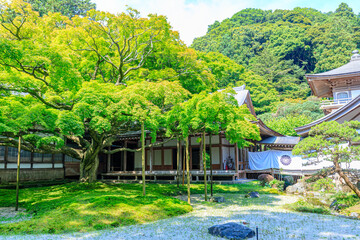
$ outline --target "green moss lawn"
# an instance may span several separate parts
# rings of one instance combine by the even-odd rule
[[[69,183],[61,185],[42,187],[25,188],[20,190],[20,207],[26,209],[27,213],[32,215],[32,219],[19,222],[0,224],[0,233],[5,234],[46,233],[85,232],[122,226],[136,224],[140,224],[170,217],[181,215],[192,211],[192,207],[185,202],[172,197],[186,193],[186,187],[177,188],[177,185],[165,184],[147,184],[147,196],[142,196],[141,184],[108,184],[99,182],[94,184],[76,183]],[[250,182],[245,184],[225,185],[214,185],[214,193],[232,193],[245,194],[251,191],[257,191],[261,193],[279,193],[274,189],[261,187],[258,182]],[[14,207],[15,197],[15,189],[0,189],[0,207]],[[193,194],[199,194],[203,193],[203,184],[194,184],[191,186]]]

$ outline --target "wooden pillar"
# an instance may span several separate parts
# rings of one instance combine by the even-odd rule
[[[124,166],[123,164],[124,168],[124,171],[127,171],[127,151],[126,150],[122,153],[124,153],[124,159],[123,157],[124,161]],[[127,147],[127,141],[125,141],[124,146],[126,149]]]
[[[34,161],[33,163],[34,154],[32,151],[30,154],[30,169],[33,169],[33,165]],[[66,165],[63,164],[63,168],[66,168],[64,166]]]
[[[222,154],[222,140],[221,133],[219,133],[219,155],[220,167],[222,171],[224,168]]]
[[[200,148],[199,151],[200,149],[199,153],[200,157],[199,155],[200,159],[200,171],[203,171],[204,170],[204,166],[202,165],[204,165],[202,159],[203,161],[203,140],[201,136]]]
[[[237,176],[240,176],[238,175],[239,173],[239,162],[238,149],[237,144],[234,144],[235,152],[235,164],[236,168],[235,168]]]
[[[189,143],[189,149],[190,155],[189,160],[190,158],[190,163],[189,166],[191,171],[192,169],[192,151],[191,142],[191,138],[189,135],[188,139]]]
[[[164,158],[164,146],[162,143],[161,148],[161,163],[163,170],[165,165]],[[164,139],[160,140],[163,141],[163,140]]]
[[[110,172],[111,162],[111,154],[107,154],[107,172]],[[110,145],[108,148],[108,151],[112,150],[111,149]]]
[[[149,171],[152,172],[153,170],[154,153],[153,146],[151,146],[150,149],[149,164]]]
[[[183,159],[182,158],[183,155],[182,150],[182,141],[183,140],[179,139],[180,143],[179,141],[180,146],[180,150],[179,148],[180,154],[180,158],[179,167],[179,171],[183,170],[182,169],[182,163]]]
[[[4,169],[7,169],[8,155],[8,148],[9,147],[5,146],[4,157]]]

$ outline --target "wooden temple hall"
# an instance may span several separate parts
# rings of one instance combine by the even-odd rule
[[[262,140],[254,143],[251,147],[239,149],[235,144],[231,144],[226,138],[224,132],[217,135],[213,135],[211,141],[211,146],[209,144],[209,136],[206,136],[207,153],[210,154],[211,147],[213,174],[215,180],[234,180],[248,177],[257,172],[250,170],[249,163],[248,152],[264,151],[274,149],[291,150],[298,142],[301,138],[288,137],[280,134],[269,128],[259,119],[256,123],[259,127]],[[146,160],[146,175],[148,179],[157,180],[166,179],[171,180],[175,180],[177,175],[177,139],[166,141],[166,139],[159,139],[158,142],[166,142],[155,147],[146,148],[145,158]],[[101,173],[102,179],[136,179],[141,176],[141,152],[131,152],[120,152],[107,156],[105,162],[101,163],[106,166],[106,171]],[[203,181],[203,166],[201,158],[202,154],[202,146],[198,139],[201,135],[194,135],[189,137],[190,171],[192,181]],[[120,147],[126,147],[134,149],[140,148],[140,132],[133,132],[120,136],[118,143],[113,145],[112,149]],[[235,97],[240,105],[246,104],[252,114],[256,117],[249,92],[244,86],[234,88],[237,94]],[[185,172],[185,144],[182,140],[180,143],[180,160],[179,169],[183,178],[183,168]],[[146,138],[146,145],[150,145],[150,138]]]
[[[240,178],[251,177],[256,171],[249,170],[248,152],[263,151],[273,149],[291,150],[294,145],[299,141],[299,138],[287,137],[280,134],[267,127],[260,119],[255,123],[259,127],[262,140],[258,142],[254,142],[254,145],[248,148],[240,149],[226,139],[224,133],[220,133],[212,136],[211,146],[209,146],[209,136],[206,136],[207,152],[212,154],[213,168],[213,173],[214,179],[221,180],[234,180]],[[64,155],[40,154],[22,151],[21,156],[21,173],[20,178],[23,180],[39,180],[73,178],[78,178],[80,161]],[[160,138],[157,141],[166,143],[146,149],[146,175],[148,180],[175,180],[177,173],[177,139],[168,141]],[[127,179],[136,180],[141,174],[141,152],[137,152],[126,151],[116,153],[111,155],[99,154],[100,161],[97,175],[103,179],[113,179],[117,180]],[[7,182],[15,181],[16,177],[16,167],[17,149],[9,147],[0,147],[0,181]],[[203,180],[203,167],[201,159],[201,146],[197,139],[201,136],[195,135],[189,137],[190,169],[192,180]],[[121,147],[126,147],[132,149],[136,149],[140,148],[140,132],[132,132],[119,136],[119,140],[112,145],[111,149],[115,149]],[[246,104],[252,114],[256,116],[249,92],[244,86],[234,88],[239,106]],[[180,142],[180,170],[185,169],[184,163],[185,151],[184,142]],[[146,138],[146,145],[150,144],[150,138]]]
[[[289,141],[288,137],[280,136],[270,136],[263,130],[268,130],[263,124],[260,129],[262,135],[263,141],[257,142],[251,147],[239,149],[235,144],[232,144],[226,139],[224,134],[213,135],[211,141],[211,146],[209,144],[209,136],[206,136],[206,150],[209,155],[211,147],[213,174],[215,180],[234,180],[249,177],[259,172],[250,170],[248,154],[250,152],[263,151],[271,149],[292,149],[298,142],[300,138],[293,138]],[[146,162],[146,175],[148,179],[157,180],[176,180],[177,170],[177,154],[178,150],[177,143],[177,139],[166,142],[162,145],[155,147],[146,148],[145,156]],[[106,166],[107,166],[106,172],[101,173],[102,179],[136,179],[141,176],[141,152],[119,152],[112,155],[108,155]],[[190,171],[191,179],[195,181],[203,180],[203,166],[201,157],[202,153],[202,146],[198,139],[201,135],[189,136]],[[140,140],[138,134],[123,136],[121,146],[126,146],[132,148],[140,148]],[[184,141],[180,141],[180,165],[179,163],[180,177],[182,178],[185,171],[185,145]],[[146,140],[146,145],[150,144],[150,138]],[[158,140],[162,142],[163,138]]]

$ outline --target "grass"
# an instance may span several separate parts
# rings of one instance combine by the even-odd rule
[[[285,205],[284,208],[294,211],[301,212],[305,212],[323,214],[330,214],[330,212],[329,205],[322,203],[319,199],[315,198],[308,197],[308,198],[298,200],[297,202],[290,204]]]
[[[142,196],[142,188],[140,184],[108,184],[99,182],[94,184],[76,183],[68,183],[61,185],[41,187],[23,188],[20,192],[20,207],[26,209],[33,217],[29,220],[13,223],[0,224],[0,232],[3,234],[24,234],[49,233],[86,232],[154,221],[183,214],[192,211],[192,207],[185,202],[171,197],[177,195],[186,193],[186,186],[178,188],[174,185],[166,184],[148,184],[146,197]],[[257,182],[251,182],[246,184],[226,185],[214,185],[214,193],[233,193],[244,194],[254,190],[264,194],[269,193],[278,193],[276,189],[264,188]],[[11,189],[0,189],[0,207],[14,207],[15,197],[15,190]],[[203,184],[195,184],[191,186],[193,194],[203,193]]]

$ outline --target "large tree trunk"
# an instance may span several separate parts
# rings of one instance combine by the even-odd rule
[[[210,177],[211,197],[213,197],[213,168],[212,164],[213,166],[212,159],[212,134],[209,134],[209,139],[210,155]]]
[[[204,187],[205,201],[207,201],[207,175],[206,158],[206,145],[205,134],[205,130],[202,135],[203,150],[202,153],[203,163],[204,179]]]
[[[190,166],[189,168],[190,163],[189,146],[189,138],[187,137],[185,138],[186,144],[186,163],[187,179],[187,187],[188,197],[188,201],[189,205],[191,203],[190,198],[190,170],[189,172]]]
[[[346,174],[344,174],[338,161],[338,157],[336,157],[333,162],[335,166],[335,172],[337,172],[340,176],[340,177],[344,179],[345,183],[354,191],[359,198],[360,198],[360,191],[355,185],[351,183],[350,179],[348,178]]]
[[[18,149],[17,163],[17,167],[16,184],[16,200],[15,211],[18,211],[19,195],[19,190],[20,174],[20,166],[21,150],[21,136],[19,136]]]
[[[145,170],[145,130],[144,121],[142,121],[141,124],[141,142],[142,160],[142,178],[143,192],[143,196],[147,195],[146,194],[146,184],[145,179],[146,181]]]
[[[91,145],[89,147],[84,153],[80,163],[80,181],[89,182],[95,182],[97,179],[97,171],[99,164],[99,153],[102,147],[102,145],[98,143],[97,143],[93,140]]]
[[[177,182],[177,186],[179,189],[179,182],[180,174],[179,175],[180,168],[179,170],[180,166],[180,150],[181,152],[180,141],[181,141],[179,137],[177,139],[177,178],[176,176]]]

